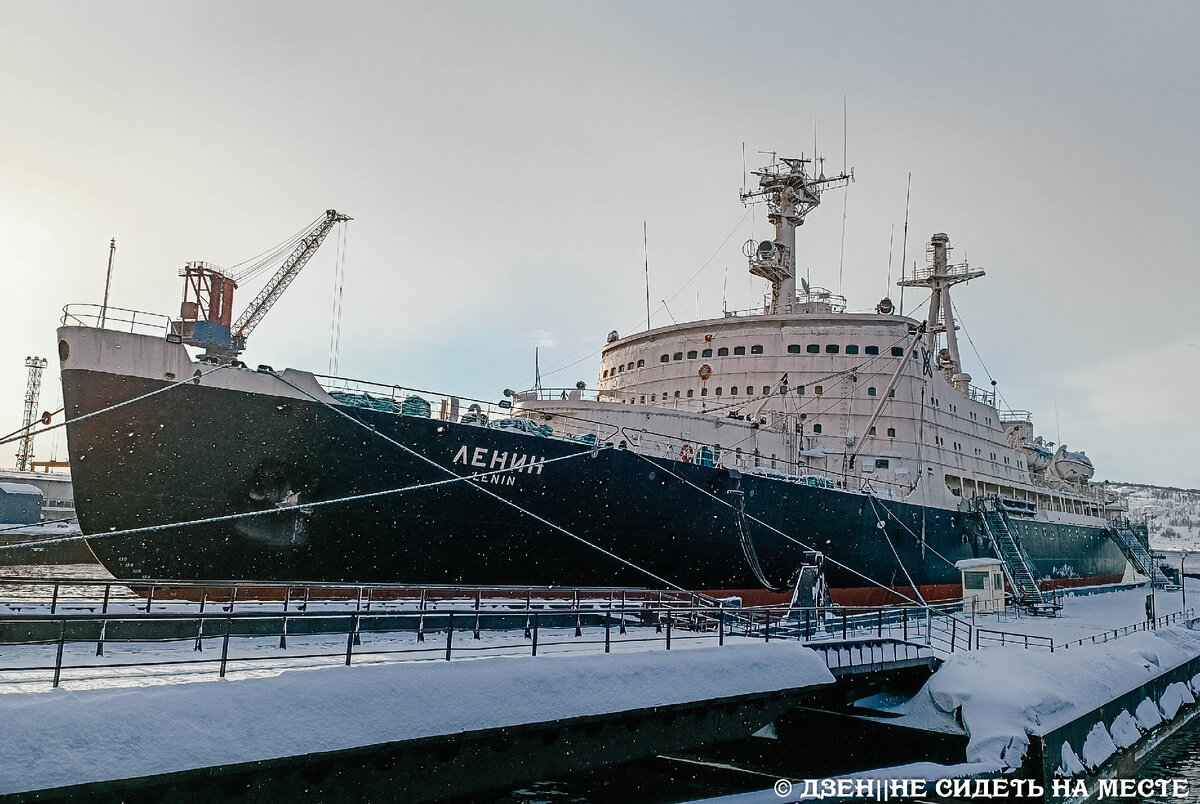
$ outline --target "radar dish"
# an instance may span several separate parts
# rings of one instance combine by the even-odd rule
[[[801,282],[803,290],[806,294],[810,293],[810,287],[809,283],[805,277],[801,277]]]

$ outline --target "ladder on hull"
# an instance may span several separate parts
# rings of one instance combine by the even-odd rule
[[[1137,572],[1148,577],[1155,588],[1162,588],[1172,584],[1154,560],[1148,548],[1148,540],[1144,543],[1130,527],[1113,527],[1108,530],[1109,535],[1121,550]]]
[[[1008,580],[1022,605],[1035,605],[1044,603],[1045,599],[1038,583],[1038,575],[1029,556],[1018,542],[1008,525],[1007,518],[994,498],[985,498],[979,501],[980,518],[983,532],[988,538],[997,557],[1003,562]]]

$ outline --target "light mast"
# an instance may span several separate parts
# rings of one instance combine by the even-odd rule
[[[772,282],[772,292],[767,314],[791,313],[796,300],[795,229],[804,223],[806,215],[820,204],[822,190],[846,186],[853,178],[853,171],[829,178],[822,174],[816,178],[808,176],[807,165],[813,161],[802,157],[776,159],[770,165],[754,172],[759,178],[759,188],[741,193],[743,203],[767,202],[768,218],[775,228],[774,240],[747,244],[746,252],[751,273]]]
[[[984,276],[986,272],[981,269],[972,270],[966,262],[951,266],[948,261],[949,247],[949,237],[944,232],[932,235],[927,253],[928,266],[910,278],[897,283],[906,287],[927,287],[931,292],[926,332],[927,348],[930,354],[937,354],[939,367],[943,368],[953,386],[964,393],[968,392],[971,376],[963,372],[956,336],[956,329],[949,289],[956,284]],[[944,331],[946,338],[946,354],[942,355],[937,349],[937,334]]]

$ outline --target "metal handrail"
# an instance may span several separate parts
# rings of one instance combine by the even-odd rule
[[[61,326],[79,326],[157,335],[167,335],[172,333],[172,318],[163,314],[89,303],[72,303],[64,306],[60,322]]]
[[[975,649],[982,647],[984,638],[1002,646],[1013,644],[1027,649],[1031,647],[1046,647],[1052,653],[1057,649],[1068,649],[1072,646],[1081,646],[1088,643],[1101,644],[1140,631],[1153,630],[1182,620],[1189,621],[1194,618],[1194,608],[1162,616],[1147,621],[1104,631],[1079,639],[1056,643],[1052,637],[1041,635],[1034,635],[990,629],[975,628]]]

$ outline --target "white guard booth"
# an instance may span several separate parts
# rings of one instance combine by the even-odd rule
[[[962,573],[963,608],[964,613],[992,613],[1003,611],[1005,607],[1005,586],[1002,561],[994,558],[962,559],[954,564]]]

